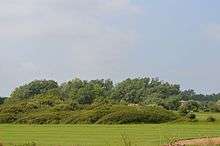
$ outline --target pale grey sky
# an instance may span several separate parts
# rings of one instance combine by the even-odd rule
[[[109,78],[118,81],[130,77],[141,77],[146,76],[159,77],[163,80],[169,81],[180,84],[183,89],[192,88],[199,92],[206,93],[220,92],[220,70],[219,66],[220,58],[220,18],[218,14],[220,13],[220,1],[214,0],[212,2],[196,0],[192,1],[160,0],[71,0],[8,0],[0,2],[0,95],[7,96],[17,86],[28,82],[35,79],[52,79],[62,82],[77,77],[84,79]]]

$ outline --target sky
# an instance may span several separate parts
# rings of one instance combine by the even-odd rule
[[[9,96],[15,87],[29,82],[36,79],[53,79],[60,83],[77,77],[83,79],[111,78],[115,83],[127,78],[142,77],[158,77],[162,80],[181,85],[181,89],[193,89],[199,93],[208,94],[220,92],[220,69],[219,65],[220,61],[220,0],[144,0],[7,0],[0,2],[0,96]]]

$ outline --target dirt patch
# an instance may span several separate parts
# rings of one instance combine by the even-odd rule
[[[220,145],[220,137],[216,138],[203,138],[197,139],[183,140],[177,141],[172,144],[166,146],[193,146],[191,145],[196,146],[205,146],[203,145],[208,146]]]

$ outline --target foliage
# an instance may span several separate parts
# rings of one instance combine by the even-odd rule
[[[60,107],[54,106],[51,110],[37,111],[29,113],[18,113],[16,117],[13,113],[4,114],[0,115],[0,123],[9,123],[32,124],[118,124],[139,123],[161,123],[175,120],[179,117],[175,113],[171,112],[159,107],[134,107],[123,105],[104,105],[87,108],[82,109],[84,110],[71,111],[70,107],[65,107],[68,106],[64,104]]]
[[[17,120],[18,117],[14,114],[7,113],[4,113],[0,114],[0,123],[11,123]]]
[[[58,124],[61,119],[60,120],[61,116],[58,113],[48,112],[44,113],[34,113],[26,115],[25,115],[19,119],[14,122],[14,123],[27,124]]]
[[[37,80],[33,81],[28,84],[18,87],[12,92],[11,97],[4,100],[0,101],[0,123],[27,123],[42,124],[57,123],[79,124],[83,123],[90,124],[98,123],[103,124],[107,123],[111,124],[136,123],[158,123],[172,121],[179,117],[171,111],[179,110],[180,114],[184,116],[191,112],[197,112],[203,110],[220,111],[220,102],[206,102],[194,100],[197,95],[193,90],[180,91],[180,85],[171,84],[160,80],[156,78],[141,78],[127,79],[114,85],[112,81],[108,79],[108,80],[100,79],[87,81],[76,78],[70,81],[63,83],[59,86],[57,82],[50,80]],[[185,104],[180,104],[182,100]]]
[[[213,116],[209,116],[207,119],[207,122],[215,122],[216,120]]]
[[[138,123],[161,123],[176,120],[178,116],[172,112],[166,110],[162,108],[156,107],[132,107],[118,106],[120,107],[115,107],[112,109],[116,111],[111,113],[103,117],[97,121],[97,123],[104,124],[119,124]]]
[[[83,81],[77,78],[68,82],[64,83],[60,86],[61,90],[65,93],[72,99],[79,102],[81,104],[90,104],[95,100],[102,100],[105,98],[109,97],[110,94],[113,87],[113,82],[110,80],[99,80]]]
[[[194,112],[198,112],[199,110],[200,108],[201,110],[201,104],[197,101],[189,100],[191,101],[188,101],[182,104],[180,108],[180,110],[185,111],[187,112],[185,113]]]
[[[4,103],[7,98],[8,97],[0,97],[0,105]]]
[[[178,95],[180,92],[179,85],[170,85],[172,84],[162,82],[157,79],[143,78],[140,79],[138,78],[134,79],[128,79],[116,85],[112,92],[111,98],[114,100],[119,101],[125,101],[129,103],[138,103],[143,102],[149,99],[156,98],[164,99],[173,95]]]
[[[178,110],[178,109],[180,106],[181,105],[180,100],[180,96],[171,96],[169,97],[165,100],[164,101],[162,104],[162,106],[169,110]]]
[[[11,95],[12,98],[17,98],[26,99],[39,94],[44,93],[52,89],[57,88],[58,88],[58,84],[54,81],[50,80],[49,81],[45,80],[36,80],[26,85],[22,86],[19,87],[14,90]]]
[[[189,111],[186,106],[181,106],[178,111],[181,116],[186,116],[189,112]]]
[[[213,112],[220,112],[220,100],[216,102],[209,102],[208,105],[209,110]]]
[[[206,95],[200,94],[196,94],[194,90],[190,89],[189,90],[185,90],[181,92],[182,100],[191,100],[203,102],[208,102],[212,101],[215,102],[219,100],[220,100],[220,93],[216,94]]]
[[[186,115],[187,118],[191,120],[196,119],[196,114],[192,113],[190,113]]]

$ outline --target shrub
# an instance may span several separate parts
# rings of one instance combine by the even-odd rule
[[[213,116],[209,116],[207,119],[207,122],[215,122],[216,120]]]
[[[0,114],[0,122],[3,123],[8,123],[8,121],[16,123],[27,124],[83,124],[119,124],[142,123],[160,123],[172,121],[177,119],[178,118],[177,114],[159,107],[140,107],[142,106],[135,107],[131,107],[124,105],[113,105],[115,106],[107,105],[102,105],[104,106],[93,107],[95,108],[81,110],[77,111],[61,111],[60,109],[54,112],[50,110],[40,113],[42,112],[35,112],[22,114],[19,118],[15,117],[16,118],[10,117],[13,115],[5,115],[2,119]]]
[[[1,112],[4,113],[9,113],[16,114],[28,112],[31,112],[37,109],[38,107],[38,105],[34,102],[19,101],[19,102],[12,103],[5,105],[1,107]]]
[[[19,119],[20,120],[15,121],[15,123],[26,124],[59,124],[61,119],[61,115],[58,113],[34,113],[36,114],[31,114]]]
[[[91,104],[93,102],[93,98],[89,95],[82,95],[84,96],[80,96],[78,100],[78,103],[81,104]]]
[[[181,116],[186,116],[189,112],[185,106],[181,106],[179,109],[179,111],[178,111]]]
[[[71,111],[72,110],[72,106],[69,104],[59,104],[55,106],[52,108],[52,110],[57,111]]]
[[[196,119],[196,115],[192,113],[189,113],[186,117],[191,120],[192,120]]]
[[[0,114],[0,123],[12,123],[17,120],[17,116],[14,114],[6,113],[2,113],[4,114]]]
[[[208,105],[208,109],[209,107],[210,111],[215,112],[220,112],[220,103],[218,102],[209,102]]]
[[[62,123],[69,124],[92,124],[96,123],[99,119],[108,114],[111,112],[109,108],[106,106],[102,106],[104,107],[99,107],[98,109],[98,107],[94,109],[84,110],[73,112],[69,112],[67,115],[66,113],[67,117],[62,120]]]
[[[132,107],[120,106],[122,107],[117,107],[113,108],[111,113],[103,117],[96,122],[96,123],[101,124],[119,124],[138,123],[160,123],[172,121],[177,119],[178,117],[177,115],[170,111],[168,111],[162,108],[156,107]],[[119,109],[121,110],[118,110]]]

